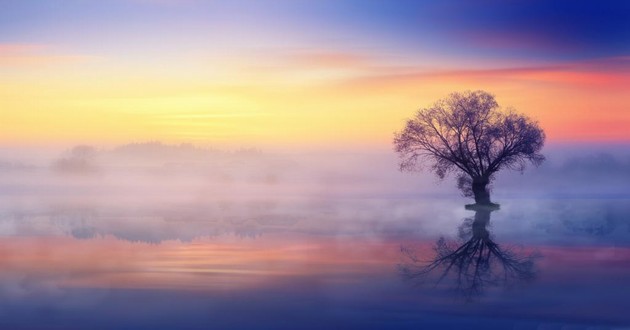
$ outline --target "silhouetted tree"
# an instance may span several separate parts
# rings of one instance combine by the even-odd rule
[[[534,263],[534,255],[521,256],[509,250],[503,249],[493,241],[487,227],[489,223],[492,208],[475,208],[475,218],[466,218],[460,228],[460,237],[464,243],[458,244],[447,242],[444,238],[440,238],[434,246],[435,256],[431,261],[425,262],[421,260],[412,249],[404,247],[400,249],[407,261],[398,266],[401,274],[407,280],[422,282],[432,274],[437,275],[437,284],[447,277],[454,281],[455,289],[463,294],[465,298],[470,299],[483,293],[484,289],[489,286],[507,285],[511,283],[531,280],[535,278]],[[469,237],[466,241],[465,237]]]
[[[53,163],[53,169],[61,173],[72,174],[91,174],[97,172],[97,167],[94,163],[94,159],[97,154],[97,151],[94,147],[85,145],[79,145],[66,152],[66,156],[60,158]]]
[[[440,100],[430,107],[419,110],[413,118],[407,121],[405,128],[395,134],[394,145],[401,158],[400,167],[401,171],[412,171],[421,169],[426,163],[441,179],[451,172],[457,173],[458,186],[467,197],[474,196],[476,204],[491,204],[488,185],[493,179],[496,172],[505,168],[523,171],[527,162],[538,166],[545,158],[540,152],[544,144],[545,134],[536,122],[523,115],[516,113],[511,109],[501,109],[495,100],[494,96],[484,91],[473,92],[452,93],[447,98]]]

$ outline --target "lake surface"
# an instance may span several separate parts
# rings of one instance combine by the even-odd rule
[[[615,328],[630,325],[628,293],[630,289],[630,201],[622,199],[600,200],[505,200],[501,210],[492,212],[486,225],[475,224],[475,212],[465,210],[460,200],[352,198],[332,201],[286,201],[283,207],[264,201],[237,204],[173,207],[166,205],[150,210],[128,208],[114,210],[84,207],[54,207],[21,212],[4,209],[0,218],[2,275],[0,279],[1,327],[17,329],[52,328],[204,329],[209,327],[246,329],[403,328],[558,329],[585,329],[594,326]],[[519,262],[527,262],[524,276],[501,272],[502,262],[495,257],[477,279],[456,280],[461,274],[454,268],[440,281],[443,267],[419,276],[405,276],[404,267],[420,270],[437,257],[435,248],[438,241],[458,247],[486,230],[488,240]]]
[[[0,174],[0,315],[0,328],[15,329],[505,329],[618,329],[630,327],[630,199],[616,194],[591,195],[512,193],[526,188],[523,183],[537,176],[503,179],[494,200],[502,204],[500,210],[473,211],[463,208],[467,200],[456,195],[420,193],[436,186],[411,176],[380,178],[343,170],[283,178],[267,174],[243,177],[183,175],[161,170],[147,174],[145,170],[87,176],[56,175],[40,168]]]

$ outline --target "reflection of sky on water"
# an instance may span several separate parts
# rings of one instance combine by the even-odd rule
[[[205,329],[211,325],[218,328],[318,329],[325,328],[469,328],[472,321],[480,329],[516,329],[559,328],[566,325],[630,326],[627,314],[630,270],[630,204],[627,198],[608,199],[584,197],[552,198],[529,187],[527,193],[516,196],[519,177],[505,179],[504,194],[497,193],[502,209],[493,213],[487,229],[492,240],[504,248],[537,252],[535,280],[525,284],[488,290],[473,302],[467,302],[447,287],[427,285],[415,287],[401,279],[396,267],[401,261],[400,246],[414,246],[420,259],[431,260],[433,243],[440,237],[457,241],[463,221],[475,213],[463,209],[463,200],[442,187],[431,196],[422,189],[433,189],[432,181],[420,178],[419,196],[410,194],[417,182],[406,178],[369,176],[369,170],[360,170],[340,181],[340,173],[351,172],[349,166],[316,172],[299,169],[290,176],[276,176],[272,182],[249,179],[268,176],[232,173],[230,180],[183,174],[169,175],[119,171],[125,175],[102,172],[98,176],[76,177],[57,176],[37,168],[25,174],[1,175],[0,226],[0,326],[4,328],[56,328]]]
[[[378,209],[389,203],[405,210],[400,201],[375,201],[330,202],[335,212],[321,212],[317,220],[305,216],[323,205],[292,209],[285,217],[295,221],[270,222],[235,217],[216,220],[187,216],[178,219],[174,210],[162,215],[111,216],[83,209],[20,216],[5,214],[2,221],[3,238],[0,251],[3,272],[0,290],[6,325],[47,323],[63,326],[100,323],[103,327],[125,325],[150,328],[176,326],[199,328],[211,322],[237,328],[262,327],[287,329],[306,321],[312,329],[329,326],[378,328],[387,325],[412,328],[423,325],[460,327],[472,321],[497,329],[518,324],[526,328],[543,324],[583,324],[622,325],[630,322],[626,315],[630,252],[627,239],[628,223],[622,212],[628,203],[624,201],[590,201],[585,204],[591,209],[600,207],[610,213],[568,211],[562,208],[582,201],[530,201],[526,203],[551,203],[557,207],[526,208],[523,204],[504,203],[503,209],[494,213],[489,228],[494,239],[504,245],[537,251],[542,257],[536,260],[537,279],[525,286],[491,291],[472,304],[464,302],[451,290],[428,286],[412,287],[400,279],[396,271],[401,245],[414,245],[429,260],[433,242],[441,235],[455,240],[463,217],[436,222],[441,216],[421,211],[424,207],[435,212],[433,203],[407,201],[409,210],[417,211],[418,216],[412,220],[406,212],[385,222],[373,217],[346,217],[343,208]],[[457,202],[439,201],[440,207],[456,208]],[[461,209],[451,212],[469,217],[472,212]]]

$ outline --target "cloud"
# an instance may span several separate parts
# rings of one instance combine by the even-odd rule
[[[587,86],[605,85],[610,86],[626,86],[630,81],[630,57],[614,57],[587,61],[580,61],[541,66],[506,67],[502,68],[470,69],[423,70],[415,67],[401,68],[381,66],[373,70],[371,74],[355,77],[347,84],[394,86],[403,84],[413,84],[439,80],[474,81],[490,81],[513,80]]]
[[[0,44],[0,56],[21,55],[26,53],[26,54],[39,51],[46,46],[35,44]]]
[[[96,56],[81,55],[57,54],[47,45],[35,44],[24,44],[16,43],[14,44],[0,44],[0,67],[15,67],[19,68],[38,67],[65,64],[69,64],[84,63],[100,59]]]
[[[291,53],[286,56],[289,61],[297,65],[315,68],[350,68],[363,67],[371,63],[373,60],[364,54],[331,50],[316,50],[314,51],[303,51]]]

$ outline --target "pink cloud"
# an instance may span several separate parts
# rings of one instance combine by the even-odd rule
[[[68,64],[88,62],[99,58],[95,56],[79,55],[59,54],[52,52],[49,46],[37,44],[21,44],[0,44],[0,67],[16,67],[20,68],[29,67],[37,67],[62,64]]]
[[[584,86],[626,86],[630,81],[630,58],[622,57],[563,63],[544,66],[495,68],[484,69],[422,70],[411,67],[404,69],[385,66],[372,70],[371,74],[356,77],[347,82],[351,86],[360,86],[367,87],[371,86],[398,87],[402,85],[413,85],[438,81],[471,82],[496,82],[508,80],[514,81],[552,83],[561,85]]]

